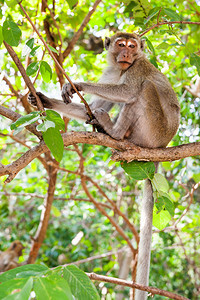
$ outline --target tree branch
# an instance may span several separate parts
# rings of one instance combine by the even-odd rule
[[[112,159],[117,161],[120,160],[126,160],[129,162],[133,160],[146,161],[156,161],[154,162],[172,161],[181,159],[187,157],[200,155],[200,142],[188,144],[183,145],[174,147],[166,148],[158,148],[152,149],[146,148],[142,148],[131,143],[127,141],[117,141],[106,135],[101,133],[89,132],[71,132],[62,134],[63,139],[65,147],[75,144],[80,143],[90,144],[97,145],[101,145],[125,152],[116,152],[112,155]],[[0,176],[9,175],[9,176],[4,183],[8,183],[12,181],[19,171],[25,167],[34,159],[39,155],[48,151],[48,148],[42,140],[38,145],[29,150],[25,153],[18,159],[10,164],[0,167]]]
[[[165,296],[171,299],[180,300],[191,300],[183,296],[175,294],[174,293],[162,290],[159,289],[154,287],[150,287],[138,284],[134,282],[127,281],[125,280],[112,277],[104,276],[105,275],[100,275],[93,273],[86,273],[87,276],[92,280],[107,282],[116,284],[133,288],[137,288],[137,289],[151,293],[153,295],[157,294],[158,295]]]

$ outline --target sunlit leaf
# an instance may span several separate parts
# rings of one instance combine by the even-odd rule
[[[93,283],[92,282],[85,273],[74,265],[66,266],[63,270],[63,277],[66,279],[70,286],[70,288],[72,292],[76,299],[83,300],[87,299],[88,300],[100,300],[100,298],[96,289]]]
[[[167,192],[169,188],[169,185],[165,177],[161,174],[160,173],[156,173],[154,176],[153,180],[152,181],[153,187],[158,191],[160,191]]]
[[[157,211],[154,205],[153,218],[153,226],[154,226],[160,230],[164,229],[167,225],[171,219],[171,217],[168,211],[164,210],[160,211],[162,212],[157,213]]]
[[[26,72],[28,76],[34,75],[38,70],[39,68],[39,62],[34,62],[32,63],[27,67]]]
[[[40,116],[40,112],[37,111],[37,112],[34,111],[27,115],[23,116],[18,119],[17,120],[17,121],[11,124],[11,129],[14,130],[22,126],[24,127],[33,123],[38,120],[38,119]]]
[[[17,25],[16,23],[11,20],[7,20],[3,23],[3,27],[2,31],[4,40],[11,46],[18,46],[19,44],[20,39],[21,35],[22,34],[20,29]]]
[[[62,130],[65,131],[65,125],[64,121],[59,114],[60,113],[55,112],[57,111],[50,110],[46,110],[46,118],[51,121],[55,123],[56,127],[58,130]]]
[[[61,135],[58,129],[54,128],[50,127],[52,128],[48,128],[43,134],[44,141],[53,155],[55,159],[59,162],[60,162],[63,156],[64,146],[63,140]]]
[[[52,72],[51,68],[47,62],[43,61],[42,61],[40,65],[40,70],[43,80],[48,83],[51,80],[52,76]]]

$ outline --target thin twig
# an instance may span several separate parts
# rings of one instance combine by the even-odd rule
[[[91,110],[88,104],[77,89],[71,80],[62,67],[59,63],[57,59],[55,57],[53,53],[48,46],[34,24],[33,23],[29,16],[25,10],[21,3],[18,3],[19,5],[26,17],[29,22],[34,30],[37,34],[40,39],[49,53],[52,58],[56,64],[58,68],[67,79],[73,88],[80,98],[84,104],[89,115],[92,120],[92,117],[93,119]]]
[[[121,279],[95,274],[97,273],[86,273],[87,276],[92,280],[107,282],[129,287],[134,288],[151,293],[153,295],[158,295],[165,296],[171,299],[180,300],[190,300],[190,299],[183,296],[166,291],[153,287],[146,286],[132,282]]]
[[[141,37],[147,33],[148,32],[155,28],[163,25],[174,24],[187,24],[196,25],[200,25],[200,22],[183,21],[168,21],[170,22],[165,21],[164,22],[160,22],[156,24],[153,25],[140,34],[138,35]]]

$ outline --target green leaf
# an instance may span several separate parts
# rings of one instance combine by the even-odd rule
[[[11,20],[6,20],[3,24],[3,29],[2,31],[4,39],[10,46],[18,46],[19,44],[20,39],[21,35],[22,34],[20,29],[17,25],[16,23]]]
[[[46,130],[47,132],[47,129],[52,127],[55,128],[55,123],[51,121],[47,120],[45,120],[42,124],[38,125],[36,129],[39,131],[45,132]]]
[[[61,213],[58,208],[53,205],[52,205],[51,209],[54,216],[56,217],[60,217],[61,215]]]
[[[149,12],[149,14],[147,18],[144,22],[144,24],[146,24],[156,15],[157,15],[161,8],[162,7],[158,7],[151,9]]]
[[[70,9],[72,9],[77,5],[78,1],[79,0],[67,0],[68,6],[69,4]]]
[[[155,166],[153,162],[145,162],[133,161],[129,163],[125,162],[121,162],[121,165],[124,170],[128,175],[134,179],[139,180],[148,179],[146,178],[153,179],[155,171]]]
[[[55,123],[56,127],[58,130],[62,130],[65,131],[65,125],[64,121],[59,114],[59,113],[56,112],[52,110],[46,110],[46,118],[51,121]]]
[[[35,74],[39,68],[39,62],[34,62],[32,63],[27,67],[26,72],[28,76],[31,76]]]
[[[19,3],[15,0],[7,0],[5,1],[7,5],[7,6],[13,8],[14,7]]]
[[[2,30],[2,26],[0,26],[0,47],[3,41],[3,35]]]
[[[163,49],[165,50],[171,45],[167,44],[169,43],[163,42],[156,47],[158,49]]]
[[[34,290],[36,294],[36,298],[39,300],[62,300],[73,300],[73,297],[67,281],[58,274],[53,273],[52,276],[46,277],[40,277],[35,279],[34,288]]]
[[[41,273],[50,269],[46,267],[47,266],[32,264],[30,264],[28,265],[21,266],[11,270],[5,272],[1,274],[0,275],[0,281],[1,283],[3,282],[10,281],[10,280],[20,276],[23,277],[23,274],[27,271],[32,272],[30,275],[34,276],[36,273],[34,272]],[[24,276],[24,278],[26,277],[28,276]],[[0,285],[1,288],[1,284]]]
[[[161,174],[160,173],[156,173],[154,176],[153,180],[152,178],[152,183],[154,187],[157,191],[161,191],[166,192],[169,190],[169,186],[168,182],[165,177]]]
[[[33,123],[38,120],[39,116],[40,118],[40,113],[39,111],[35,111],[25,116],[20,117],[16,122],[12,123],[10,127],[11,127],[11,130],[14,130],[22,126],[23,127],[24,127]]]
[[[6,299],[6,298],[17,290],[21,290],[24,286],[28,280],[24,278],[20,278],[16,279],[17,278],[13,279],[12,279],[5,282],[1,282],[0,287],[0,299]]]
[[[156,208],[155,207],[154,205],[153,216],[153,226],[154,226],[160,230],[164,229],[167,225],[171,219],[171,217],[168,211],[164,210],[162,210],[162,211],[158,213]]]
[[[193,52],[190,56],[190,64],[195,66],[197,69],[198,74],[200,77],[200,56],[199,56],[194,53]]]
[[[69,265],[71,266],[64,267],[63,270],[63,276],[67,281],[68,282],[71,289],[73,296],[74,294],[75,299],[82,300],[86,300],[84,299],[91,300],[100,300],[100,298],[96,289],[92,282],[87,276],[84,272],[74,265]]]
[[[22,56],[24,56],[28,55],[31,51],[33,47],[34,43],[34,38],[32,38],[28,40],[22,50]]]
[[[43,133],[43,136],[45,144],[47,145],[49,149],[52,153],[55,159],[59,162],[60,162],[63,156],[64,146],[63,140],[61,135],[58,129],[54,128],[50,127],[52,128],[48,128],[46,132]]]
[[[172,217],[174,216],[174,205],[172,201],[171,200],[169,195],[165,193],[161,193],[158,198],[155,202],[155,205],[159,213],[162,210],[167,210]]]
[[[124,13],[128,13],[132,12],[133,8],[137,7],[138,5],[138,3],[134,1],[131,1],[126,7],[124,11]]]
[[[25,284],[19,292],[15,293],[4,298],[4,300],[28,300],[30,296],[31,291],[33,286],[33,278],[31,278],[33,277],[29,278]]]
[[[41,46],[35,46],[30,53],[30,56],[35,56],[36,52],[40,47]]]
[[[53,52],[59,55],[59,52],[54,48],[50,45],[48,43],[48,46],[52,52]]]
[[[43,80],[48,83],[51,80],[52,76],[52,72],[51,68],[47,62],[43,61],[42,61],[40,65],[40,70]]]
[[[149,39],[145,37],[146,42],[148,47],[152,52],[155,56],[155,50],[153,46],[153,45]]]
[[[170,17],[170,20],[175,21],[180,21],[180,16],[174,11],[168,8],[164,8],[163,10],[166,15]]]

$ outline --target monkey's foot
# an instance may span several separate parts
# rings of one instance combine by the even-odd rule
[[[90,124],[95,124],[98,131],[98,132],[102,132],[107,134],[110,135],[109,130],[113,125],[109,115],[104,109],[100,108],[97,109],[93,111],[92,112],[95,118],[91,122],[90,120]]]
[[[37,95],[40,99],[42,103],[45,108],[52,108],[52,106],[51,102],[50,102],[48,97],[47,97],[43,94],[40,92],[35,93],[37,94]],[[29,93],[28,97],[28,101],[31,105],[36,106],[37,106],[37,101],[35,96],[31,93]]]

